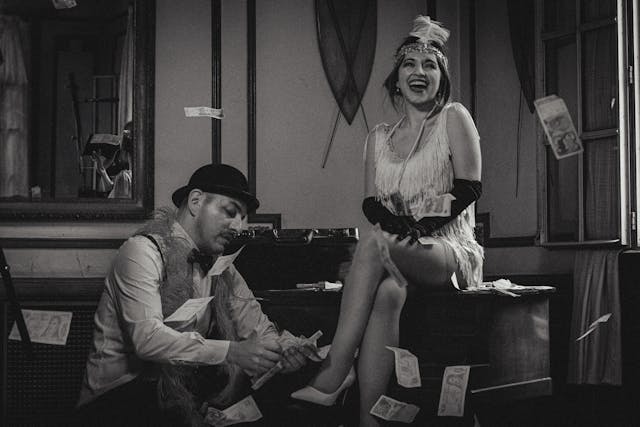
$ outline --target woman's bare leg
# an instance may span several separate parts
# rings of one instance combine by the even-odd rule
[[[359,242],[344,288],[337,328],[329,354],[321,366],[319,373],[310,385],[322,392],[331,393],[338,389],[353,363],[353,356],[361,341],[368,323],[378,287],[386,273],[382,264],[375,234],[371,233]],[[455,262],[442,243],[435,241],[431,246],[423,246],[416,243],[411,244],[406,241],[399,242],[393,234],[381,232],[387,244],[392,258],[400,270],[410,282],[418,286],[444,289],[452,273],[451,269]]]
[[[337,329],[332,342],[331,350],[321,366],[319,373],[311,384],[317,390],[327,393],[331,393],[338,389],[353,364],[354,355],[362,338],[369,317],[376,291],[384,273],[384,269],[380,261],[379,251],[374,236],[371,234],[359,241],[350,270],[346,278],[342,297]]]
[[[398,346],[399,338],[399,320],[406,298],[407,293],[406,288],[399,286],[395,280],[388,277],[379,284],[373,306],[360,347],[360,354],[358,362],[358,372],[365,372],[376,373],[372,375],[360,375],[358,379],[360,390],[360,426],[379,426],[379,419],[372,416],[369,412],[379,397],[386,391],[394,363],[394,354],[385,346]]]

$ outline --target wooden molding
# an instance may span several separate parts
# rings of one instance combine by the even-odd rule
[[[256,100],[256,0],[248,0],[247,3],[247,128],[247,134],[248,138],[247,145],[247,154],[248,170],[247,175],[250,193],[257,194],[256,179]]]
[[[211,34],[212,56],[212,107],[217,108],[221,108],[222,102],[221,77],[222,61],[221,44],[222,32],[221,15],[222,11],[221,4],[221,0],[212,0],[211,13],[211,21],[212,25]],[[212,120],[212,143],[211,147],[212,163],[217,164],[221,163],[221,120]]]
[[[477,237],[481,243],[482,246],[486,248],[509,247],[525,247],[536,246],[536,236],[523,235],[521,236],[497,237],[491,237],[490,222],[490,213],[488,212],[476,214],[476,225],[482,224],[482,236]]]
[[[23,301],[37,301],[41,300],[50,302],[63,301],[78,301],[89,300],[97,302],[101,294],[104,287],[104,278],[96,277],[92,278],[12,278],[18,300]],[[6,292],[3,285],[0,289],[0,301],[6,300]]]
[[[0,238],[0,247],[5,248],[49,249],[115,249],[119,248],[126,239],[107,239],[97,238],[93,239],[81,238]]]

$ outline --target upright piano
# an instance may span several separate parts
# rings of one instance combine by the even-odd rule
[[[401,347],[409,350],[418,357],[422,382],[420,389],[408,389],[392,384],[388,392],[391,397],[420,406],[422,421],[418,418],[415,423],[425,422],[436,414],[443,373],[446,366],[470,365],[471,371],[467,393],[467,405],[504,402],[527,398],[551,395],[549,324],[549,296],[554,290],[532,287],[513,291],[511,296],[484,289],[474,291],[425,293],[411,297],[406,303],[401,320]],[[329,344],[335,331],[342,292],[313,289],[296,289],[296,284],[320,281],[344,281],[358,237],[357,229],[286,230],[266,239],[260,235],[245,247],[235,263],[262,304],[265,311],[280,327],[307,336],[320,329],[324,334],[318,345]]]

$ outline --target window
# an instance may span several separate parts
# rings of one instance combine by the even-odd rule
[[[585,150],[579,155],[557,160],[546,142],[540,145],[539,159],[540,164],[540,243],[544,245],[570,245],[613,244],[626,245],[631,242],[631,231],[635,226],[630,206],[631,187],[630,172],[632,143],[630,131],[629,101],[633,99],[630,89],[630,70],[627,52],[631,40],[627,28],[627,18],[630,14],[631,0],[537,0],[537,75],[537,98],[553,94],[564,98]]]

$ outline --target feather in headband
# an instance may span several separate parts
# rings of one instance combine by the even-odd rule
[[[435,42],[441,46],[444,46],[449,37],[450,32],[442,26],[441,22],[433,21],[427,16],[418,15],[415,19],[413,29],[409,34],[419,39],[423,43],[428,44]]]
[[[396,61],[399,60],[409,52],[421,51],[422,52],[432,52],[440,56],[444,57],[441,49],[449,38],[450,32],[442,26],[441,22],[432,21],[429,16],[418,15],[414,20],[413,28],[409,35],[418,38],[417,42],[403,46],[396,54]]]

